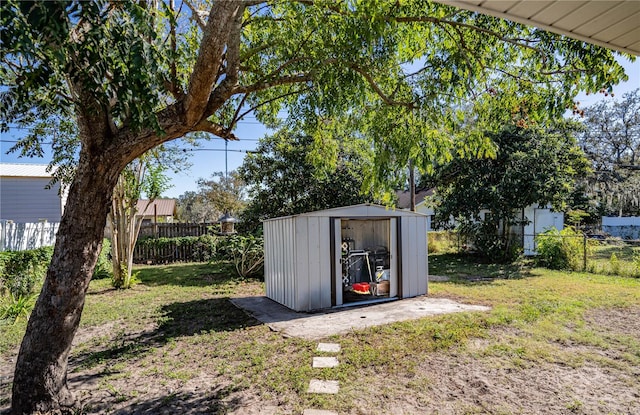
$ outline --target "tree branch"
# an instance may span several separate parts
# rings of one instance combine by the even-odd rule
[[[361,68],[357,65],[353,64],[348,64],[348,67],[352,69],[359,74],[368,82],[371,87],[376,93],[386,104],[390,105],[399,106],[403,106],[412,109],[418,108],[417,107],[414,102],[407,102],[397,101],[386,95],[375,81],[372,75]]]
[[[206,23],[203,19],[201,15],[201,13],[206,15],[206,12],[202,12],[196,8],[195,7],[189,0],[183,0],[183,3],[187,5],[187,7],[191,10],[193,19],[197,23],[201,30],[205,31],[206,27]]]
[[[216,2],[212,7],[207,25],[204,32],[199,53],[190,78],[187,95],[184,100],[185,121],[188,127],[192,127],[203,119],[211,115],[205,113],[214,84],[222,62],[220,58],[234,28],[234,24],[242,13],[245,5],[240,1],[226,1],[224,2]]]

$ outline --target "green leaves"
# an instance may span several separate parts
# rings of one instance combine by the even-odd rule
[[[501,220],[509,224],[516,222],[522,218],[514,218],[513,211],[538,203],[541,207],[550,204],[557,209],[563,209],[577,180],[588,172],[588,164],[571,133],[569,128],[563,126],[557,129],[527,129],[507,127],[497,134],[487,134],[484,139],[493,141],[496,149],[495,157],[491,159],[483,159],[459,157],[441,168],[433,178],[439,203],[437,210],[437,219],[446,223],[451,216],[479,220],[480,211],[487,208],[491,213],[492,225],[496,229]]]
[[[369,160],[370,150],[368,141],[349,136],[322,134],[319,129],[314,138],[301,132],[283,130],[262,139],[255,154],[248,155],[239,171],[241,176],[247,184],[251,201],[242,214],[242,226],[252,230],[260,226],[259,221],[264,219],[371,201],[373,197],[370,190],[363,185],[364,177],[372,167]],[[323,131],[332,131],[337,134],[344,125],[328,123]],[[322,143],[326,143],[330,148],[325,148]]]

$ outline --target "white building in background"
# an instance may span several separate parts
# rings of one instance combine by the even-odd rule
[[[513,236],[521,240],[525,255],[529,256],[536,255],[536,246],[535,237],[549,229],[554,228],[558,230],[562,230],[564,226],[564,213],[551,210],[550,206],[542,207],[534,204],[522,209],[515,210],[515,213],[519,219],[527,224],[520,226],[512,226],[509,231]],[[415,198],[416,208],[416,212],[426,215],[428,219],[427,224],[427,230],[432,231],[437,230],[432,225],[435,215],[435,210],[427,205],[425,198],[434,194],[432,189],[425,189],[417,192]],[[397,191],[396,195],[398,199],[397,208],[408,210],[410,205],[410,196],[408,191]],[[479,212],[480,218],[484,219],[486,214],[491,214],[489,210],[484,209]],[[455,226],[456,222],[452,218],[450,223]],[[640,229],[637,233],[640,235]]]
[[[9,221],[16,223],[60,222],[63,213],[67,195],[65,191],[61,191],[60,183],[58,182],[49,187],[53,176],[51,172],[47,172],[47,165],[41,164],[26,164],[0,163],[0,220]]]

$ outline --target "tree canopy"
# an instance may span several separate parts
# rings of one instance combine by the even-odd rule
[[[475,152],[486,144],[479,133],[492,125],[534,125],[549,115],[563,113],[579,90],[608,90],[625,76],[612,51],[526,26],[424,0],[264,1],[151,1],[6,1],[0,6],[1,47],[0,58],[0,128],[33,123],[41,118],[65,116],[74,118],[81,147],[51,263],[19,353],[13,384],[12,411],[16,413],[57,410],[76,405],[66,383],[67,358],[82,314],[85,293],[98,255],[114,186],[121,171],[131,161],[160,144],[200,130],[225,139],[236,139],[233,131],[238,121],[252,111],[260,122],[274,127],[280,114],[321,127],[324,120],[345,117],[345,129],[382,132],[374,137],[373,148],[381,170],[403,165],[422,148],[429,150],[417,165],[427,170],[433,158],[447,158],[450,152]],[[407,134],[406,119],[419,134]],[[27,150],[45,137],[34,137]]]
[[[267,136],[261,140],[255,153],[247,155],[239,173],[247,185],[250,202],[242,213],[242,227],[248,230],[254,230],[260,226],[260,220],[373,201],[374,197],[373,192],[364,188],[364,176],[371,166],[371,153],[368,141],[353,138],[349,140],[332,140],[328,143],[300,132],[282,130],[275,134]],[[322,151],[323,161],[314,160],[317,151]],[[329,152],[325,146],[336,144]]]
[[[532,220],[532,218],[524,218],[517,211],[535,204],[544,207],[549,205],[558,210],[564,210],[571,199],[576,183],[589,172],[589,164],[574,137],[576,126],[564,123],[554,128],[534,128],[508,127],[497,133],[487,134],[496,147],[495,158],[478,158],[456,157],[449,163],[439,168],[430,181],[436,188],[431,202],[435,207],[437,223],[447,224],[451,217],[458,219],[474,237],[477,245],[480,238],[489,246],[477,246],[493,256],[510,255],[506,248],[510,245],[507,236],[508,227]],[[482,210],[489,211],[489,215],[481,216]]]
[[[640,213],[640,165],[639,161],[640,153],[640,88],[622,95],[621,99],[604,100],[583,110],[584,120],[584,130],[580,137],[580,143],[592,163],[594,172],[587,181],[588,187],[588,194],[599,203],[600,214],[631,215]]]

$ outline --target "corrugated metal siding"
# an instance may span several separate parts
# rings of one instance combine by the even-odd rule
[[[396,223],[396,218],[390,221],[382,219],[402,217],[401,225],[402,253],[395,253],[401,256],[402,264],[402,297],[410,297],[427,293],[427,260],[426,229],[427,217],[409,212],[389,211],[379,206],[357,206],[267,220],[264,224],[265,252],[265,281],[267,297],[297,311],[309,311],[331,307],[332,287],[331,275],[333,267],[340,269],[339,252],[335,258],[337,263],[331,264],[331,230],[330,223],[331,217],[349,219],[363,226],[354,226],[353,232],[358,232],[365,245],[386,245],[394,239],[389,232],[389,223]],[[339,248],[341,238],[341,222],[339,218],[336,222],[336,243]],[[335,283],[337,288],[342,286],[341,277],[338,272]],[[341,305],[341,289],[336,294],[336,303]],[[373,214],[371,218],[366,217],[366,213]],[[368,220],[368,223],[360,222],[361,219]],[[365,237],[365,233],[370,233],[371,237]],[[359,249],[371,248],[364,246]]]
[[[265,254],[265,284],[267,297],[292,309],[296,309],[296,298],[297,286],[295,264],[296,253],[295,234],[295,228],[293,218],[285,218],[280,220],[264,222]]]
[[[405,298],[426,294],[428,276],[426,234],[427,236],[426,223],[426,217],[404,217],[401,222],[402,252],[402,297]]]
[[[62,214],[62,203],[58,193],[60,187],[58,182],[49,189],[44,189],[50,183],[50,178],[43,178],[31,177],[27,178],[15,177],[2,177],[0,188],[0,219],[7,220],[12,220],[17,223],[26,223],[37,222],[41,219],[45,219],[50,222],[60,222]]]
[[[308,311],[331,307],[331,278],[330,261],[329,218],[300,216],[295,218],[296,258],[296,273],[294,277],[297,281],[297,306],[296,311]]]

